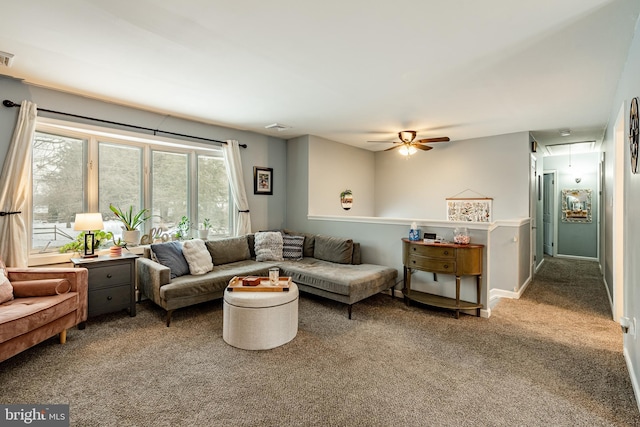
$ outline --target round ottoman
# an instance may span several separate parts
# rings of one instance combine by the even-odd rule
[[[225,290],[223,306],[223,340],[234,347],[249,350],[263,350],[278,347],[290,341],[296,336],[298,328],[298,300],[299,292],[296,284],[292,282],[288,292],[271,292],[233,291]]]

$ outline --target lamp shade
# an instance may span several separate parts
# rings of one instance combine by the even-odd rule
[[[74,230],[79,231],[83,231],[102,230],[104,226],[102,217],[101,213],[77,213],[75,219]]]

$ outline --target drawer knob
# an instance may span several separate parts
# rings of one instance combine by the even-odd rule
[[[112,296],[108,296],[107,299],[109,301],[113,300],[112,299]]]
[[[446,263],[444,266],[445,269],[448,269],[449,267]]]
[[[448,255],[450,253],[448,251],[444,251],[444,255]]]
[[[107,277],[108,278],[112,278],[112,274],[111,273],[107,274],[106,278]]]
[[[417,262],[414,260],[412,260],[412,263],[414,264]]]
[[[414,251],[416,251],[416,248],[414,247],[411,249]]]

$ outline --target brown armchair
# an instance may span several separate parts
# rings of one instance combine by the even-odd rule
[[[0,362],[5,360],[59,333],[61,345],[65,343],[67,329],[77,325],[82,329],[87,318],[88,296],[88,271],[84,268],[7,268],[7,276],[13,287],[13,299],[0,304]]]

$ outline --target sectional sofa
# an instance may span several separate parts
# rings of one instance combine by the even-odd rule
[[[283,230],[274,232],[260,233],[203,242],[211,258],[211,268],[194,265],[175,265],[175,258],[182,262],[176,251],[167,257],[164,253],[169,244],[174,252],[180,242],[164,243],[145,248],[144,254],[137,262],[138,285],[142,294],[167,311],[166,324],[170,325],[172,314],[174,310],[207,301],[221,298],[228,283],[234,276],[267,276],[269,268],[278,266],[281,276],[291,277],[301,291],[348,304],[348,316],[351,320],[353,304],[382,291],[390,289],[395,285],[398,274],[396,269],[379,265],[361,263],[360,245],[348,239]],[[183,255],[193,252],[192,247],[203,244],[193,241],[183,243]],[[263,238],[277,238],[282,235],[282,246],[261,243]],[[194,268],[198,274],[192,274]]]

